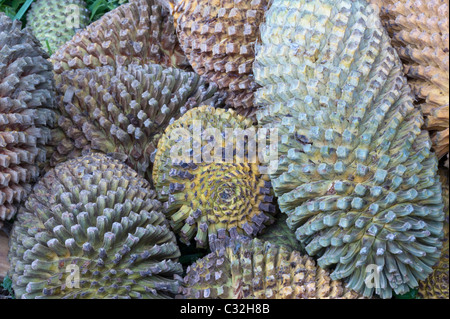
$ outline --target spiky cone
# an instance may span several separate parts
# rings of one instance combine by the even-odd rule
[[[445,164],[448,168],[449,136],[449,0],[418,1],[414,0],[370,0],[375,4],[379,6],[382,22],[392,39],[391,44],[397,51],[404,64],[404,70],[417,101],[420,106],[425,117],[425,128],[431,132],[434,149],[439,158],[446,157]]]
[[[83,29],[89,22],[89,11],[84,0],[68,0],[64,1],[58,0],[35,0],[32,4],[27,14],[27,26],[40,42],[43,48],[50,54],[54,52],[65,43],[72,39],[78,29]]]
[[[259,35],[259,26],[263,19],[265,11],[268,7],[269,0],[168,0],[172,8],[172,12],[175,19],[177,34],[181,45],[194,70],[218,85],[221,90],[228,92],[227,104],[233,107],[244,116],[253,116],[256,110],[253,106],[253,94],[257,87],[254,81],[252,70],[254,59],[254,47]]]
[[[419,291],[419,295],[421,298],[432,299],[449,299],[449,189],[448,170],[440,169],[439,172],[442,185],[444,203],[445,219],[444,232],[445,232],[441,254],[438,264],[433,269],[433,271],[425,281],[420,281]]]
[[[155,191],[149,188],[149,183],[126,165],[101,154],[91,154],[61,164],[47,173],[34,188],[32,193],[20,211],[11,235],[9,257],[11,265],[10,274],[16,297],[21,298],[160,298],[172,297],[178,292],[183,267],[176,261],[180,254],[175,237],[171,230],[164,215],[161,203],[156,198]]]
[[[262,105],[257,114],[260,125],[279,129],[278,170],[270,175],[280,210],[288,215],[287,223],[306,248],[308,255],[317,257],[318,266],[328,269],[335,267],[330,275],[333,280],[344,280],[347,286],[369,297],[375,293],[384,298],[390,298],[393,292],[403,294],[414,288],[432,272],[432,266],[439,260],[444,218],[441,187],[437,173],[437,157],[430,151],[431,143],[427,132],[421,130],[423,119],[419,109],[414,108],[409,88],[401,70],[401,62],[380,22],[377,12],[363,0],[351,1],[316,0],[312,1],[275,0],[267,13],[265,22],[261,27],[262,45],[257,51],[254,67],[255,80],[262,86],[255,95],[257,104]],[[377,266],[376,275],[372,266]],[[366,271],[375,276],[366,276]],[[379,281],[372,285],[377,276]]]
[[[79,32],[56,52],[52,55],[51,59],[54,65],[56,75],[68,70],[87,68],[93,69],[106,65],[115,67],[128,65],[134,63],[143,65],[153,63],[159,64],[169,67],[191,68],[178,42],[176,35],[172,17],[167,10],[156,4],[156,0],[133,0],[107,13],[98,20],[92,23],[83,30]]]
[[[275,215],[275,222],[271,225],[265,228],[257,237],[260,240],[269,242],[275,245],[282,246],[291,251],[298,251],[304,253],[305,251],[303,246],[297,239],[294,232],[289,228],[286,222],[287,218],[287,214],[280,214]]]
[[[187,244],[195,236],[197,247],[208,247],[214,250],[227,238],[235,238],[240,235],[254,237],[267,225],[272,224],[275,211],[270,183],[267,175],[262,174],[258,157],[252,152],[257,146],[251,143],[258,141],[251,120],[237,114],[232,110],[227,110],[205,106],[190,110],[167,128],[163,136],[159,141],[153,168],[153,181],[158,192],[159,199],[165,202],[169,220],[175,232],[179,234],[182,242]],[[243,135],[248,137],[247,143]]]
[[[291,251],[282,245],[278,246],[266,241],[262,241],[258,239],[240,241],[232,241],[224,248],[217,250],[198,260],[188,268],[181,291],[183,296],[188,299],[356,299],[362,296],[345,288],[341,282],[331,280],[328,272],[316,266],[313,259],[296,251]]]
[[[17,21],[12,22],[4,13],[0,12],[0,220],[10,219],[15,215],[18,205],[28,194],[31,190],[31,185],[39,175],[39,167],[46,159],[46,152],[45,147],[50,137],[50,130],[56,122],[55,107],[55,95],[51,63],[45,59],[49,57],[41,48],[37,40],[26,30],[21,30],[21,24]]]
[[[216,85],[211,85],[195,73],[173,68],[166,68],[156,64],[142,66],[132,65],[115,68],[110,66],[100,67],[96,69],[81,69],[62,73],[57,87],[60,116],[58,122],[60,129],[59,136],[53,140],[57,144],[51,160],[51,165],[76,157],[90,149],[107,153],[117,153],[125,156],[127,164],[144,176],[150,176],[150,158],[155,151],[158,140],[168,125],[188,110],[200,104],[213,103],[219,98]]]

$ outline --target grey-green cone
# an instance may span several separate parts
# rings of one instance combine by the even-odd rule
[[[155,192],[149,188],[149,183],[126,165],[104,155],[93,154],[63,163],[47,173],[36,186],[19,214],[11,235],[9,257],[11,266],[9,275],[17,298],[162,298],[173,297],[178,291],[183,267],[176,261],[180,254],[173,232],[170,229],[162,211],[162,205],[155,197]]]
[[[45,59],[49,58],[41,48],[37,40],[25,29],[21,31],[21,22],[12,20],[0,11],[0,220],[11,219],[15,214],[18,206],[31,190],[31,186],[36,180],[40,173],[39,167],[46,159],[46,148],[51,136],[51,129],[56,121],[54,84],[51,63]]]
[[[260,125],[278,128],[280,138],[278,171],[270,176],[281,210],[288,215],[287,223],[305,247],[309,255],[318,257],[319,267],[332,268],[331,279],[344,280],[350,288],[371,297],[374,292],[385,298],[391,297],[393,291],[400,295],[419,285],[418,281],[426,278],[439,258],[444,217],[440,183],[437,174],[437,158],[430,150],[431,143],[427,133],[421,130],[423,119],[420,111],[414,108],[408,87],[402,73],[400,61],[374,10],[366,1],[334,0],[274,0],[261,29],[262,44],[258,47],[254,70],[256,80],[262,87],[256,94],[256,104],[265,106],[257,114]]]
[[[210,84],[203,78],[194,73],[174,68],[167,68],[156,64],[140,65],[131,64],[127,66],[112,67],[108,66],[91,69],[87,68],[63,72],[59,77],[57,88],[59,98],[58,105],[61,113],[58,122],[63,131],[53,142],[57,144],[56,151],[52,154],[51,165],[79,156],[86,150],[90,149],[107,153],[120,153],[126,157],[126,163],[141,174],[145,176],[149,167],[152,154],[155,152],[158,141],[165,129],[169,124],[190,109],[201,104],[215,103],[219,97],[216,85]]]
[[[27,26],[41,43],[44,49],[51,54],[74,36],[77,30],[82,29],[89,23],[89,11],[84,0],[35,0],[31,6],[27,14]]]

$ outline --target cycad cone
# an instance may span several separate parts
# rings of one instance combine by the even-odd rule
[[[425,1],[409,0],[370,0],[379,7],[382,22],[392,39],[391,43],[398,53],[404,64],[404,72],[408,78],[408,82],[416,98],[415,102],[420,106],[425,117],[425,127],[431,133],[434,150],[439,158],[444,158],[444,163],[448,169],[449,163],[448,153],[449,149],[449,0],[429,0]]]
[[[261,27],[261,45],[257,51],[254,67],[255,80],[263,87],[256,93],[256,103],[265,106],[256,114],[260,124],[278,128],[280,137],[278,171],[271,178],[281,211],[288,215],[287,224],[293,229],[309,255],[318,257],[319,266],[332,269],[331,278],[344,280],[349,287],[369,297],[376,293],[385,298],[391,298],[393,290],[400,295],[415,287],[432,272],[432,266],[439,260],[444,219],[441,187],[437,173],[437,157],[430,152],[431,142],[427,132],[421,130],[423,119],[419,109],[414,108],[410,90],[403,75],[401,62],[382,26],[375,8],[362,0],[318,0],[310,1],[288,0],[275,0],[265,17],[265,22]]]
[[[216,251],[198,260],[188,268],[181,293],[188,299],[201,299],[205,298],[218,299],[353,299],[362,298],[356,293],[348,289],[339,281],[330,280],[329,272],[316,266],[315,262],[311,257],[301,254],[297,251],[291,251],[283,245],[277,245],[270,242],[254,239],[250,241],[246,240],[233,241],[225,248]]]
[[[83,29],[89,22],[89,12],[83,0],[37,0],[33,2],[27,16],[27,26],[41,43],[44,49],[51,54],[66,42],[70,40],[75,34],[78,29]]]
[[[46,157],[46,151],[51,135],[51,130],[55,125],[56,120],[55,103],[55,90],[51,63],[47,60],[48,56],[40,47],[35,37],[30,34],[27,29],[21,29],[21,23],[17,20],[13,21],[2,12],[0,12],[0,220],[9,220],[14,216],[21,201],[25,199],[30,192],[32,184],[37,180],[40,174],[40,166],[44,164]]]
[[[443,239],[443,243],[442,254],[437,265],[433,269],[432,274],[424,281],[420,281],[419,294],[420,297],[426,299],[449,299],[449,187],[448,170],[443,169],[439,171],[443,189],[443,196],[445,208],[444,209],[446,216],[444,231],[445,235]]]
[[[166,68],[158,64],[137,65],[137,64],[116,67],[108,66],[93,69],[85,68],[64,72],[58,76],[60,80],[56,87],[59,97],[58,105],[61,115],[57,121],[61,130],[53,135],[56,148],[49,163],[53,166],[70,158],[75,158],[90,149],[108,153],[119,153],[126,156],[126,163],[142,175],[146,175],[151,169],[150,160],[159,139],[167,126],[189,109],[203,103],[212,103],[217,97],[217,87],[208,83],[194,72],[188,72],[175,68]]]
[[[47,173],[36,185],[20,211],[11,234],[9,257],[11,267],[9,271],[16,297],[23,299],[40,299],[44,298],[59,299],[136,299],[171,298],[178,292],[182,267],[178,260],[180,253],[175,236],[164,217],[162,206],[148,182],[125,164],[101,154],[90,154],[58,165]]]
[[[178,38],[182,47],[194,70],[199,74],[204,76],[228,93],[227,104],[236,109],[238,113],[247,116],[253,116],[255,111],[253,107],[253,92],[257,89],[252,72],[252,66],[255,54],[254,46],[259,36],[259,26],[269,5],[269,0],[168,0],[171,4],[176,26]]]
[[[126,66],[130,64],[137,64],[141,65],[154,63],[169,67],[175,67],[185,69],[190,69],[189,64],[178,42],[175,31],[173,18],[168,12],[158,4],[159,0],[132,0],[107,13],[78,33],[54,53],[51,58],[54,68],[56,84],[59,80],[59,74],[65,71],[86,68],[93,69],[103,66]]]
[[[164,201],[174,230],[179,233],[181,241],[188,243],[194,236],[198,247],[209,247],[214,251],[229,237],[245,236],[254,237],[267,225],[272,224],[275,207],[272,203],[271,186],[267,175],[262,173],[258,156],[253,157],[249,150],[251,142],[235,139],[240,130],[250,131],[254,128],[251,120],[237,114],[232,110],[226,110],[204,105],[188,111],[174,123],[168,126],[163,136],[159,141],[154,163],[153,178],[160,200]],[[176,158],[174,150],[183,145],[187,145],[182,150],[184,154],[193,150],[193,156]],[[211,162],[205,156],[207,151],[211,156]],[[212,130],[216,130],[217,134],[210,134]],[[216,144],[213,149],[211,141]],[[202,154],[196,152],[200,149]]]

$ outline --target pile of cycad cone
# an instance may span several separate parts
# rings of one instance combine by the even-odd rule
[[[17,298],[315,298],[348,299],[379,297],[388,298],[417,288],[421,298],[448,298],[448,187],[447,170],[438,172],[439,160],[448,167],[448,0],[307,0],[130,0],[87,26],[88,12],[83,1],[36,0],[27,14],[28,30],[0,13],[0,220],[10,220],[18,211],[10,237],[9,274]],[[264,174],[261,159],[250,154],[249,146],[259,147],[261,135],[255,134],[256,144],[227,137],[226,129],[250,131],[260,128],[277,130],[277,170]],[[194,262],[185,272],[179,260],[181,246],[192,244],[211,252]],[[79,8],[80,29],[67,26],[67,8]],[[196,150],[209,150],[212,142],[216,146],[210,154],[214,162],[198,160]],[[181,145],[190,158],[174,158],[173,149]],[[225,155],[231,142],[232,163],[226,162]],[[80,280],[74,283],[70,269],[75,269]],[[49,59],[45,51],[55,52]]]

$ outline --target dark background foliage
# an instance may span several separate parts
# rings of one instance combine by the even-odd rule
[[[20,20],[26,25],[26,13],[29,9],[31,5],[35,0],[0,0],[0,12],[4,12],[12,19],[16,18]],[[87,6],[91,13],[90,18],[91,22],[96,20],[106,13],[110,11],[120,5],[129,1],[127,0],[85,0]]]

